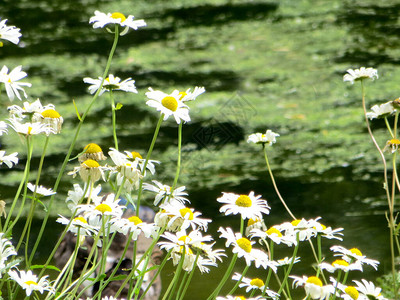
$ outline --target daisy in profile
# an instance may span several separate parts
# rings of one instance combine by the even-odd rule
[[[89,189],[85,184],[84,189],[81,188],[79,184],[73,184],[73,190],[69,190],[68,193],[68,197],[67,195],[66,201],[68,208],[73,212],[78,204],[82,203],[84,199],[88,198],[90,195],[90,199],[88,199],[87,203],[91,202],[88,200],[97,201],[101,201],[102,197],[98,195],[101,191],[101,185],[99,184],[94,188],[93,189],[91,185]]]
[[[46,124],[52,129],[52,133],[57,134],[61,133],[61,127],[63,123],[63,119],[61,115],[54,109],[49,109],[44,110],[40,113],[40,117],[39,122]]]
[[[49,291],[50,293],[54,293],[54,292],[47,279],[48,276],[45,276],[39,279],[36,275],[33,274],[31,270],[30,270],[26,272],[24,271],[10,270],[8,273],[11,279],[18,283],[25,291],[27,296],[31,295],[32,291],[39,291],[42,295],[44,291]]]
[[[239,273],[236,272],[232,277],[233,280],[238,281],[240,280],[241,282],[239,285],[240,288],[246,288],[246,293],[248,293],[253,290],[257,290],[261,291],[261,292],[265,290],[266,295],[271,298],[274,299],[279,299],[279,294],[270,290],[266,288],[263,280],[259,278],[248,278],[244,277]]]
[[[328,239],[336,239],[341,241],[343,240],[341,236],[343,236],[343,233],[340,232],[343,231],[343,228],[332,229],[331,227],[327,227],[323,224],[317,221],[321,218],[317,218],[314,220],[314,224],[313,228],[316,230],[316,234]]]
[[[6,154],[6,151],[2,150],[0,150],[0,165],[4,164],[3,163],[9,167],[7,168],[12,168],[14,164],[15,165],[18,164],[18,156],[17,158],[18,153],[16,152],[13,153],[8,155],[4,155]]]
[[[12,105],[7,108],[11,117],[14,117],[18,119],[23,119],[27,117],[31,120],[35,122],[38,122],[42,116],[41,113],[46,110],[51,109],[55,110],[55,106],[52,104],[48,104],[44,106],[42,104],[39,98],[33,102],[32,103],[25,101],[22,106],[16,105]]]
[[[392,154],[398,151],[400,144],[400,140],[396,138],[394,138],[389,140],[388,140],[384,148],[383,147],[383,152],[390,151]]]
[[[315,276],[309,276],[311,277],[304,276],[300,277],[294,276],[288,276],[293,279],[294,279],[293,285],[297,287],[302,286],[304,286],[305,291],[307,296],[311,298],[312,299],[329,299],[330,295],[334,294],[335,290],[334,286],[332,285],[323,285],[322,281],[317,277]]]
[[[28,189],[34,193],[36,193],[36,197],[38,198],[42,197],[49,196],[56,194],[56,192],[55,192],[51,189],[46,188],[41,185],[39,186],[34,185],[30,183],[27,184]]]
[[[205,88],[203,87],[198,87],[196,86],[193,91],[194,92],[189,91],[191,90],[190,88],[188,89],[184,92],[179,92],[180,97],[179,100],[183,102],[195,100],[199,95],[205,92]]]
[[[19,42],[19,38],[23,35],[20,33],[20,29],[14,26],[8,26],[6,25],[7,19],[2,19],[4,20],[0,21],[0,39],[7,40],[11,42],[11,43],[18,44]],[[4,45],[2,44],[4,43],[0,42],[0,47]]]
[[[362,253],[358,248],[355,248],[347,249],[341,246],[332,246],[330,249],[334,252],[335,252],[334,256],[342,256],[342,259],[346,261],[351,264],[358,264],[360,267],[361,272],[362,270],[362,265],[366,264],[371,266],[376,270],[379,263],[379,261],[371,259],[369,259],[365,256]]]
[[[375,287],[374,283],[373,282],[362,279],[361,282],[356,280],[352,280],[356,284],[355,288],[362,294],[365,295],[366,299],[368,299],[387,300],[387,298],[383,297],[381,293],[382,289],[378,287]]]
[[[250,135],[247,140],[247,143],[252,143],[265,145],[266,144],[270,146],[272,146],[272,144],[276,143],[276,137],[280,136],[279,134],[275,133],[268,129],[265,134],[261,133],[255,133]]]
[[[109,13],[104,13],[96,10],[93,17],[90,18],[89,23],[93,23],[93,28],[103,28],[105,25],[110,24],[120,25],[121,27],[125,27],[123,31],[120,34],[121,36],[126,34],[130,28],[136,30],[140,27],[146,26],[145,20],[134,20],[134,16],[130,15],[127,17],[123,14],[119,12]]]
[[[181,203],[188,202],[190,202],[185,196],[189,195],[183,191],[187,188],[184,186],[182,186],[174,189],[172,193],[171,192],[171,187],[155,180],[151,181],[156,185],[153,185],[146,183],[143,184],[143,189],[151,191],[157,193],[155,197],[154,204],[156,207],[161,201],[165,201],[168,200],[168,202],[172,202],[177,201]]]
[[[0,233],[0,279],[7,267],[6,262],[10,256],[15,255],[17,255],[17,253],[11,242],[8,239],[4,238],[3,239],[4,233]]]
[[[297,219],[290,222],[285,222],[279,225],[274,226],[280,231],[283,232],[285,236],[293,236],[295,239],[299,238],[299,241],[304,241],[316,236],[317,234],[317,230],[315,227],[315,220],[313,219],[308,220],[302,219]]]
[[[262,214],[269,214],[270,208],[268,205],[266,200],[260,199],[262,195],[255,196],[253,191],[248,194],[250,195],[240,195],[232,193],[223,193],[223,196],[217,199],[218,202],[225,204],[220,208],[220,212],[225,213],[225,215],[235,214],[241,214],[242,219],[254,219],[258,218],[261,219],[263,218]]]
[[[61,224],[66,225],[70,224],[69,228],[68,226],[68,231],[74,233],[75,236],[79,235],[82,239],[83,238],[87,236],[92,237],[96,235],[97,233],[97,228],[88,224],[87,220],[82,216],[78,216],[76,217],[71,221],[61,215],[60,214],[56,221],[57,222]]]
[[[103,80],[102,76],[97,78],[99,79],[94,79],[87,77],[83,79],[84,82],[90,85],[88,89],[90,93],[91,94],[95,94],[100,87],[102,82],[103,82],[99,95],[102,95],[104,92],[114,90],[119,90],[127,92],[137,93],[137,90],[135,86],[135,81],[130,78],[126,79],[121,82],[121,79],[118,77],[114,77],[114,75],[113,74],[109,74],[109,76]]]
[[[167,94],[163,92],[159,91],[155,91],[151,88],[149,88],[149,92],[146,93],[147,98],[149,99],[146,103],[148,106],[153,107],[158,111],[160,111],[164,116],[164,120],[166,120],[172,115],[175,119],[178,125],[181,121],[188,122],[190,121],[189,111],[189,107],[182,102],[184,101],[180,101],[181,96],[178,90],[174,90],[171,94]]]
[[[146,173],[144,169],[144,167],[146,159],[143,159],[142,155],[139,153],[135,151],[125,151],[125,152],[127,159],[133,162],[137,163],[137,164],[145,177]],[[158,164],[161,162],[154,160],[148,160],[147,162],[146,169],[150,171],[153,176],[155,173],[155,165],[153,164]]]
[[[93,183],[97,181],[101,178],[105,181],[104,172],[104,171],[108,169],[107,167],[100,166],[100,165],[97,161],[90,159],[88,159],[81,163],[80,167],[75,167],[73,171],[69,172],[68,175],[72,175],[74,178],[78,172],[80,176],[85,183],[89,182]]]
[[[93,143],[88,143],[84,148],[82,153],[79,157],[78,160],[81,162],[86,161],[84,160],[91,159],[96,161],[105,160],[106,160],[106,157],[103,152],[101,147],[97,144]]]
[[[8,74],[8,68],[4,65],[0,71],[0,83],[3,83],[5,86],[7,95],[11,102],[14,100],[15,96],[20,100],[22,100],[19,91],[21,91],[26,99],[28,96],[23,88],[24,86],[31,87],[31,83],[24,82],[20,82],[20,80],[26,77],[27,73],[22,71],[22,65],[15,68]]]
[[[48,135],[55,132],[54,131],[48,124],[47,124],[39,122],[32,122],[22,123],[18,120],[15,118],[11,118],[7,120],[10,122],[10,127],[16,132],[22,135],[27,137],[29,136],[43,134]]]
[[[245,260],[247,265],[250,266],[252,261],[253,261],[257,269],[261,266],[265,269],[269,266],[276,273],[276,266],[275,262],[269,260],[268,255],[264,252],[260,250],[253,248],[255,241],[251,241],[244,237],[239,233],[234,233],[230,227],[226,228],[220,227],[218,231],[221,233],[219,237],[224,238],[227,240],[225,244],[226,247],[233,246],[232,252],[237,253],[238,257],[243,257]]]
[[[125,235],[132,234],[132,240],[137,240],[140,233],[143,233],[145,237],[149,238],[154,235],[158,228],[153,225],[155,224],[144,223],[139,217],[135,216],[131,216],[127,218],[116,218],[111,220],[112,227],[115,227],[115,230]]]
[[[380,105],[375,105],[371,107],[371,112],[367,112],[366,115],[370,120],[387,117],[388,116],[394,113],[396,110],[393,105],[393,101],[390,101]]]
[[[268,239],[272,240],[274,243],[278,244],[282,243],[287,245],[290,247],[294,245],[296,245],[296,237],[292,235],[288,235],[288,236],[282,234],[280,230],[273,226],[266,230],[253,229],[250,233],[251,238],[261,238],[266,244]]]
[[[362,67],[359,69],[349,69],[347,70],[347,74],[344,75],[343,80],[343,81],[347,81],[351,83],[352,85],[356,81],[357,81],[369,78],[373,80],[378,78],[378,72],[377,70],[373,68],[368,68]]]
[[[361,265],[353,263],[351,263],[351,264],[346,261],[342,259],[337,259],[330,264],[325,262],[320,263],[319,266],[322,270],[326,270],[331,273],[333,273],[338,270],[342,270],[344,272],[348,272],[354,270],[362,270]]]
[[[108,194],[108,196],[104,199],[94,201],[94,204],[78,205],[77,208],[77,214],[83,214],[85,218],[87,218],[88,223],[91,224],[92,219],[100,219],[96,217],[100,217],[105,216],[110,216],[114,217],[121,218],[123,211],[123,209],[126,207],[119,204],[119,199],[115,199],[115,194]]]

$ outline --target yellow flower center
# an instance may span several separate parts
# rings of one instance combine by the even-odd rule
[[[335,260],[332,264],[332,266],[336,267],[335,266],[335,265],[346,266],[346,267],[349,266],[349,263],[344,260],[340,259]]]
[[[39,284],[33,281],[30,280],[23,282],[28,285],[37,285]]]
[[[185,235],[183,236],[182,236],[179,238],[177,239],[182,242],[187,243],[191,241],[191,238],[189,236]]]
[[[400,145],[400,140],[398,139],[392,139],[388,141],[390,142],[389,143],[392,145]]]
[[[178,107],[178,103],[176,99],[174,97],[170,96],[167,96],[162,99],[161,104],[168,109],[172,111],[176,111]]]
[[[188,247],[186,247],[185,254],[187,254],[192,255],[193,253],[193,251]],[[179,250],[180,248],[180,253],[183,253],[184,247],[185,246],[180,246]]]
[[[97,153],[102,152],[102,150],[100,146],[94,143],[88,143],[90,144],[86,145],[84,149],[85,153]]]
[[[131,154],[133,159],[137,158],[142,159],[144,159],[142,157],[138,152],[132,151]]]
[[[99,163],[94,160],[90,159],[86,160],[81,164],[84,165],[88,168],[98,168],[100,166]]]
[[[97,210],[101,212],[103,215],[106,212],[112,212],[112,210],[110,206],[104,203],[100,204],[95,207],[95,210]]]
[[[359,293],[356,288],[352,286],[347,286],[349,287],[346,287],[344,291],[345,291],[345,293],[349,295],[352,299],[357,300],[359,296]]]
[[[274,227],[269,228],[266,232],[269,235],[275,234],[276,235],[279,237],[282,237],[282,235],[280,231]]]
[[[297,226],[300,222],[302,220],[295,219],[297,220],[293,220],[291,223],[292,226]]]
[[[189,213],[189,218],[187,219],[192,220],[193,220],[194,214],[193,216],[193,212],[190,209],[185,207],[186,208],[183,208],[179,210],[182,217],[185,217],[187,213],[188,215]]]
[[[312,276],[308,278],[306,282],[309,283],[314,284],[321,287],[323,286],[322,282],[319,278],[315,276]]]
[[[141,222],[142,224],[142,220],[138,217],[136,216],[132,216],[128,218],[128,220],[136,225],[140,224]]]
[[[250,281],[250,285],[256,286],[260,288],[264,286],[264,284],[263,280],[262,280],[258,278],[255,278]]]
[[[236,241],[239,247],[245,251],[245,252],[250,253],[252,249],[252,246],[250,241],[246,238],[242,237],[243,238],[240,238]]]
[[[82,217],[81,216],[74,218],[74,221],[79,221],[83,223],[87,224],[87,221]]]
[[[350,252],[358,256],[362,256],[362,252],[357,248],[353,248],[349,250]]]
[[[111,14],[111,17],[114,19],[121,19],[121,23],[125,21],[126,20],[126,16],[125,18],[124,14],[117,12],[115,12]]]
[[[247,227],[251,226],[258,222],[259,222],[261,221],[257,218],[255,219],[249,219],[247,225]]]
[[[60,118],[61,116],[58,112],[52,109],[46,109],[48,110],[44,110],[41,114],[44,118]]]
[[[187,97],[187,93],[185,92],[180,92],[178,95],[180,96],[179,100],[182,100],[186,95]]]
[[[245,195],[240,195],[235,202],[235,203],[237,206],[246,207],[251,207],[252,203],[252,202],[249,196]]]

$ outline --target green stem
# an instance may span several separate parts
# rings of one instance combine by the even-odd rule
[[[243,278],[246,274],[250,266],[251,265],[246,265],[246,266],[243,271],[240,278],[238,280],[234,286],[228,293],[227,295],[232,295],[236,290],[241,282]]]
[[[197,264],[198,259],[200,254],[200,251],[197,251],[196,257],[194,263],[193,262],[193,267],[191,271],[190,272],[189,278],[187,280],[184,287],[180,297],[179,300],[183,300],[187,290],[189,286],[195,271]]]
[[[53,188],[53,191],[56,192],[60,183],[62,177],[65,169],[68,162],[77,140],[84,121],[90,110],[93,105],[98,97],[102,87],[105,79],[109,71],[111,64],[112,59],[115,52],[118,41],[119,34],[118,31],[118,25],[116,25],[114,41],[108,57],[107,63],[102,77],[102,81],[99,87],[86,110],[82,116],[76,130],[75,134],[73,138],[69,149],[62,165],[59,173]],[[35,244],[33,248],[32,252],[35,253],[41,239],[49,217],[52,207],[54,201],[55,195],[52,195],[49,204],[48,208],[48,212],[44,218]]]
[[[180,261],[175,272],[175,274],[168,287],[162,299],[163,300],[170,299],[173,297],[175,289],[176,289],[177,283],[181,273],[183,264],[185,260],[185,253],[186,247],[183,247],[183,248]],[[170,294],[170,297],[166,297],[169,296]]]
[[[284,288],[287,283],[288,279],[288,277],[294,264],[295,258],[296,258],[299,246],[299,233],[297,233],[296,238],[296,245],[293,254],[292,259],[290,265],[289,265],[284,277],[283,281],[278,292],[276,292],[280,295]]]
[[[110,91],[111,106],[112,114],[112,115],[113,135],[115,148],[118,152],[118,143],[116,127],[116,111],[114,99],[112,91],[112,88]]]
[[[216,288],[207,299],[207,300],[211,300],[216,298],[220,292],[222,288],[223,287],[230,276],[236,263],[237,258],[238,254],[236,253],[234,253],[231,261],[222,279]]]

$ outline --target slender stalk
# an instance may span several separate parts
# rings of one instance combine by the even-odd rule
[[[112,89],[110,89],[110,98],[111,102],[112,120],[113,130],[114,146],[117,151],[118,151],[118,143],[116,127],[116,109],[113,94]]]
[[[296,218],[287,205],[285,201],[281,195],[275,181],[271,168],[269,164],[266,148],[264,144],[263,145],[263,150],[265,159],[270,177],[276,193],[277,193],[278,197],[285,208],[286,210],[293,219],[297,219]]]
[[[294,250],[293,253],[292,259],[290,264],[288,267],[287,272],[286,272],[282,283],[278,292],[276,292],[280,295],[284,288],[287,283],[288,279],[288,277],[294,264],[295,258],[296,258],[299,246],[299,233],[297,233],[296,238],[296,245]]]
[[[194,263],[193,262],[193,267],[190,273],[189,277],[186,282],[180,297],[179,300],[183,300],[190,283],[194,274],[195,268],[197,265],[197,263],[200,253],[198,250],[196,256]]]
[[[96,92],[86,110],[80,119],[80,121],[77,127],[69,149],[62,165],[59,173],[53,188],[53,191],[56,192],[60,183],[62,177],[65,169],[73,150],[81,129],[84,121],[99,95],[103,85],[105,79],[109,71],[111,64],[112,59],[114,55],[118,41],[119,34],[118,25],[115,25],[115,32],[114,41],[111,49],[109,54],[105,69],[102,77],[102,81],[99,88]],[[32,252],[35,253],[44,232],[52,207],[54,201],[55,195],[52,195],[49,202],[48,211],[43,220],[42,225],[40,230],[35,244],[33,248]]]
[[[234,286],[228,293],[227,295],[232,295],[236,290],[241,282],[243,278],[246,274],[250,266],[248,265],[247,264],[243,271],[240,278],[238,280]]]

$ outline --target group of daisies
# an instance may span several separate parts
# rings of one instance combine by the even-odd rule
[[[150,183],[142,183],[148,173],[155,174],[157,161],[145,159],[137,152],[109,149],[108,153],[113,165],[100,165],[106,157],[99,145],[91,143],[84,147],[79,156],[80,165],[68,174],[79,175],[84,183],[83,188],[77,183],[68,193],[66,201],[73,215],[71,219],[61,216],[56,221],[67,226],[66,229],[83,239],[93,237],[100,248],[103,238],[115,232],[129,235],[135,241],[141,233],[147,238],[156,239],[158,246],[168,252],[175,266],[180,265],[184,271],[190,272],[197,267],[202,273],[209,272],[209,266],[216,266],[226,255],[223,249],[213,249],[215,242],[211,236],[205,234],[211,220],[202,218],[200,213],[189,207],[185,187],[171,187],[155,180]],[[322,237],[341,240],[341,229],[333,229],[318,222],[319,218],[310,220],[301,219],[267,228],[263,220],[270,210],[266,200],[251,192],[247,195],[224,193],[216,200],[222,204],[220,212],[226,215],[240,215],[242,224],[247,220],[247,225],[239,233],[230,228],[219,227],[220,237],[236,256],[245,260],[246,265],[270,270],[277,273],[279,268],[287,267],[299,262],[300,258],[296,256],[274,259],[269,251],[274,243],[297,248],[300,242]],[[29,141],[30,136],[59,134],[64,120],[52,104],[44,105],[38,99],[32,102],[24,102],[23,106],[13,105],[8,108],[10,116],[6,122],[0,121],[0,135],[8,132],[8,127]],[[366,280],[354,281],[355,285],[346,285],[345,280],[340,282],[334,276],[327,280],[324,276],[291,276],[294,287],[303,286],[308,297],[312,299],[328,299],[332,295],[345,299],[385,299],[374,285]],[[34,291],[54,294],[58,288],[45,276],[38,278],[31,270],[23,271],[18,269],[18,261],[10,259],[17,254],[10,240],[0,233],[0,275],[17,283],[30,296]],[[189,108],[185,102],[194,100],[205,91],[202,86],[182,92],[175,90],[169,94],[149,88],[147,105],[158,110],[165,121],[172,115],[178,124],[190,121]],[[320,262],[318,269],[320,275],[325,271],[338,274],[356,270],[362,271],[365,264],[377,268],[378,262],[367,258],[356,248],[348,250],[340,246],[332,246],[333,255],[341,257],[331,263]],[[130,200],[129,194],[140,188],[154,193],[154,204],[158,210],[153,223],[142,222],[138,216],[125,216],[126,207],[118,196],[122,193]],[[240,288],[245,288],[250,297],[228,295],[224,297],[213,295],[217,299],[279,299],[283,291],[276,292],[268,289],[268,282],[259,278],[247,278],[245,274],[235,273],[232,278]],[[28,98],[24,88],[32,85],[21,80],[27,76],[20,65],[11,71],[4,65],[0,71],[0,83],[4,85],[9,100]],[[115,90],[137,93],[134,81],[130,78],[123,80],[109,73],[107,78],[84,78],[84,82],[89,84],[89,93],[98,95]],[[90,21],[94,28],[102,28],[109,24],[122,26],[121,36],[129,31],[147,25],[143,20],[134,20],[132,15],[127,17],[120,13],[107,14],[97,11]],[[0,38],[18,44],[21,35],[18,27],[6,25],[7,20],[1,20],[0,25]],[[249,136],[248,142],[271,146],[279,135],[269,130],[264,133],[256,133]],[[110,193],[101,195],[102,184],[94,185],[101,180],[108,182],[114,180],[119,190],[118,194]],[[50,189],[28,183],[28,188],[38,197],[52,196],[56,193]],[[18,162],[17,153],[6,155],[3,149],[0,153],[0,165],[4,163],[10,168]],[[363,71],[357,70],[361,74],[349,72],[347,80],[354,82],[356,76],[364,76]],[[391,113],[386,106],[381,109],[373,109],[374,114]],[[257,241],[262,247],[256,247]]]

